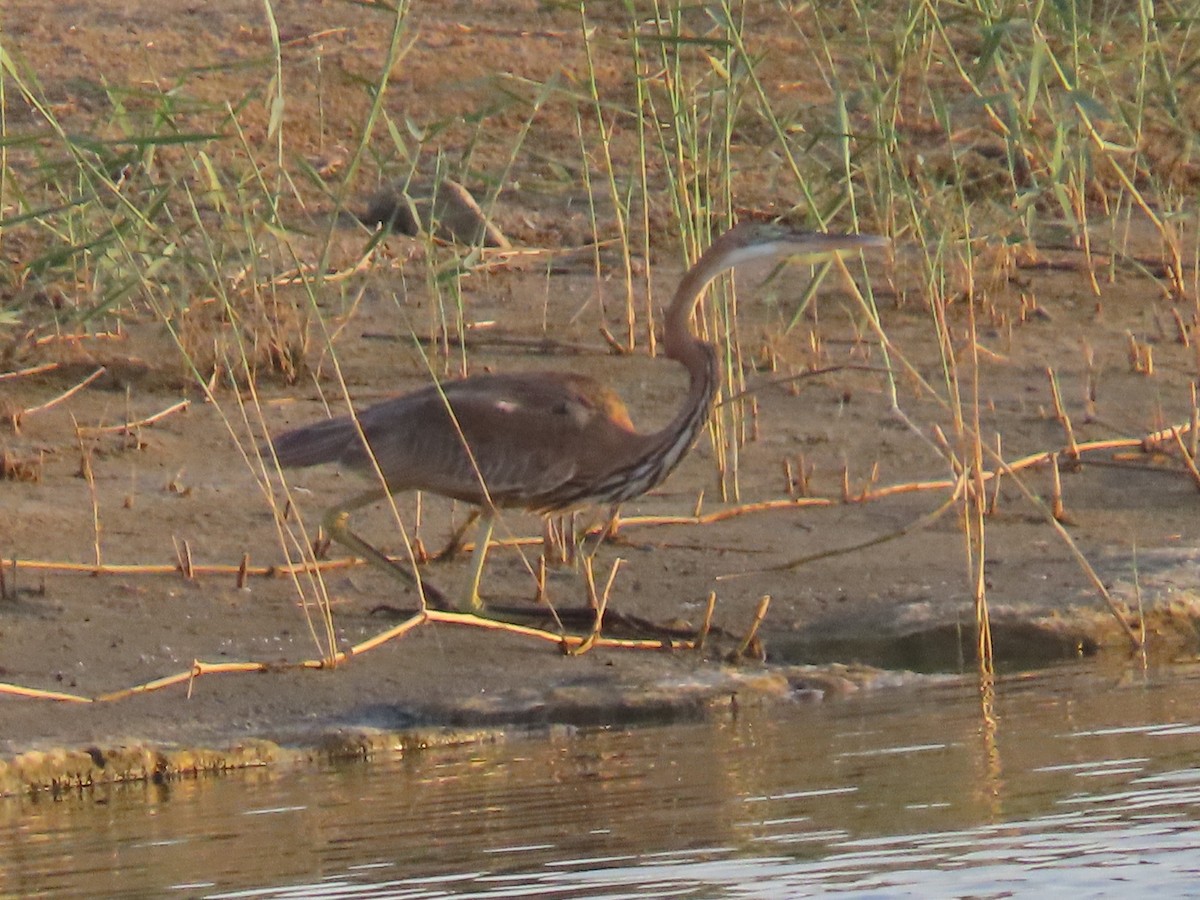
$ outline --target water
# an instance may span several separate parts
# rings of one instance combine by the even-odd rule
[[[853,896],[1027,896],[1036,894],[1200,896],[1200,671],[1156,676],[1064,670],[1000,682],[989,726],[974,684],[960,683],[741,713],[718,723],[540,737],[297,772],[250,772],[167,785],[127,786],[62,799],[0,801],[0,895],[280,897],[778,897],[840,892]]]

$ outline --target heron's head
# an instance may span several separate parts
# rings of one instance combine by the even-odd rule
[[[781,220],[763,220],[749,219],[737,224],[714,242],[709,252],[720,255],[726,265],[731,266],[754,259],[773,257],[808,256],[820,256],[836,252],[887,246],[890,241],[878,235],[817,232],[800,228]]]

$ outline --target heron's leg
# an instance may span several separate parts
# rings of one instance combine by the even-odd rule
[[[613,504],[609,509],[607,518],[602,526],[597,533],[595,543],[590,554],[594,556],[604,542],[616,538],[620,523],[620,508],[619,504]]]
[[[483,602],[479,595],[479,587],[489,544],[494,528],[494,514],[490,511],[480,511],[481,520],[472,557],[471,575],[467,606],[470,611],[477,612],[483,609]]]
[[[473,508],[465,522],[455,529],[447,543],[433,558],[438,561],[452,558],[461,548],[464,536],[471,526],[478,520],[481,513],[478,508]]]
[[[450,607],[444,594],[434,586],[423,581],[418,572],[412,571],[393,561],[385,554],[353,532],[348,525],[350,514],[354,511],[389,496],[384,489],[376,489],[361,494],[327,510],[323,518],[323,524],[330,537],[365,560],[417,589],[425,601],[437,608],[446,609]]]

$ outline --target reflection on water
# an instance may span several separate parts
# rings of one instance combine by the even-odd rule
[[[997,896],[1061,890],[1092,896],[1156,890],[1178,895],[1200,890],[1200,673],[1126,679],[1070,671],[1001,681],[995,701],[996,727],[985,729],[976,687],[968,683],[886,691],[840,701],[748,712],[719,723],[522,740],[299,773],[254,772],[172,785],[116,788],[87,799],[0,801],[0,895],[27,896],[40,892],[98,896],[337,897],[704,896],[779,897],[839,890],[846,893]]]

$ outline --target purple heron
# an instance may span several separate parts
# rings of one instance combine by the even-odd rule
[[[664,355],[686,367],[690,382],[678,411],[664,428],[647,434],[636,431],[620,398],[609,388],[585,375],[549,371],[478,375],[425,387],[350,415],[332,418],[282,433],[271,440],[280,467],[307,467],[331,462],[372,476],[377,467],[385,485],[350,498],[328,510],[323,521],[330,538],[410,582],[416,578],[348,528],[350,512],[400,491],[421,490],[476,505],[483,513],[465,609],[482,610],[478,590],[496,510],[513,507],[547,515],[589,504],[617,505],[661,484],[690,449],[707,420],[720,379],[716,347],[699,339],[690,328],[693,312],[708,285],[721,273],[749,260],[849,251],[887,245],[880,236],[807,232],[780,222],[744,221],[720,236],[682,277],[666,313],[663,337]]]

